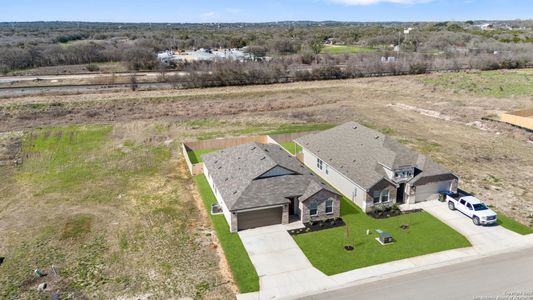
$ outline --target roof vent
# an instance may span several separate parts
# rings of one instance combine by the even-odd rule
[[[379,139],[379,135],[378,137],[376,134],[375,139]]]
[[[269,152],[269,150],[265,148],[264,150],[265,152]]]
[[[225,181],[228,181],[229,178],[225,178],[224,182]]]
[[[354,158],[353,162],[355,163],[356,161]]]
[[[237,192],[238,191],[234,191],[233,194],[236,194]]]
[[[256,146],[252,146],[251,149],[251,150],[255,150],[256,148]]]
[[[219,166],[218,169],[221,169],[222,167],[223,166]]]
[[[259,160],[263,160],[266,159],[266,156],[264,156]]]
[[[357,129],[357,126],[354,126],[353,129]]]

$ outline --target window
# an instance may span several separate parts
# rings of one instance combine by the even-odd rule
[[[395,171],[395,174],[394,174],[396,178],[407,178],[412,176],[413,175],[412,170],[408,169],[406,170],[401,170]]]
[[[465,205],[466,203],[466,201],[462,199],[460,200],[460,204]]]
[[[373,191],[373,203],[375,204],[384,203],[389,201],[389,190],[390,189],[386,188],[381,191]]]
[[[388,188],[384,189],[381,193],[381,202],[388,202],[389,200],[389,189]]]
[[[321,159],[317,158],[317,168],[321,170],[323,169],[323,161]]]
[[[354,190],[352,194],[352,201],[356,201],[355,200],[357,197],[357,188],[354,188]]]
[[[326,163],[325,169],[325,173],[328,174],[329,174],[329,171],[328,166]]]
[[[326,214],[329,214],[333,213],[333,200],[328,199],[327,201],[326,199],[325,206],[325,210]]]
[[[473,204],[474,210],[479,211],[488,210],[488,208],[485,204],[481,203],[477,204]]]
[[[373,194],[373,203],[376,204],[380,203],[380,191],[374,191]]]
[[[310,216],[316,216],[318,214],[317,205],[316,203],[311,203],[309,207],[310,211]]]
[[[467,207],[469,210],[473,210],[472,205],[469,203],[467,203]]]

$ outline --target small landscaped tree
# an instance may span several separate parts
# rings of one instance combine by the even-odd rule
[[[344,249],[348,251],[352,251],[354,248],[351,240],[350,239],[349,227],[347,226],[345,226],[344,242],[344,246],[343,244]]]

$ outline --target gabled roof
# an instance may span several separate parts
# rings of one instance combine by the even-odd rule
[[[325,162],[348,177],[363,188],[369,189],[384,178],[389,179],[383,167],[393,170],[403,166],[413,166],[422,172],[411,180],[418,180],[423,177],[444,174],[451,174],[450,171],[433,162],[426,157],[397,142],[393,139],[375,130],[366,127],[354,122],[348,122],[334,128],[299,138],[296,142],[313,153]]]
[[[307,198],[301,196],[309,194],[308,189],[315,190],[318,186],[322,189],[327,189],[334,193],[337,193],[324,183],[320,182],[319,178],[306,168],[296,159],[278,145],[270,144],[249,143],[203,155],[202,158],[209,173],[229,210],[237,210],[289,203],[288,197],[299,197],[302,202]],[[262,175],[277,167],[281,167],[281,176],[258,178]],[[313,192],[310,196],[317,192]]]

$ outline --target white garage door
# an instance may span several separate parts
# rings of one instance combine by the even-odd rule
[[[450,191],[452,180],[448,181],[444,181],[438,182],[428,183],[424,185],[416,186],[415,198],[415,202],[420,202],[428,200],[432,200],[437,199],[440,192]]]

